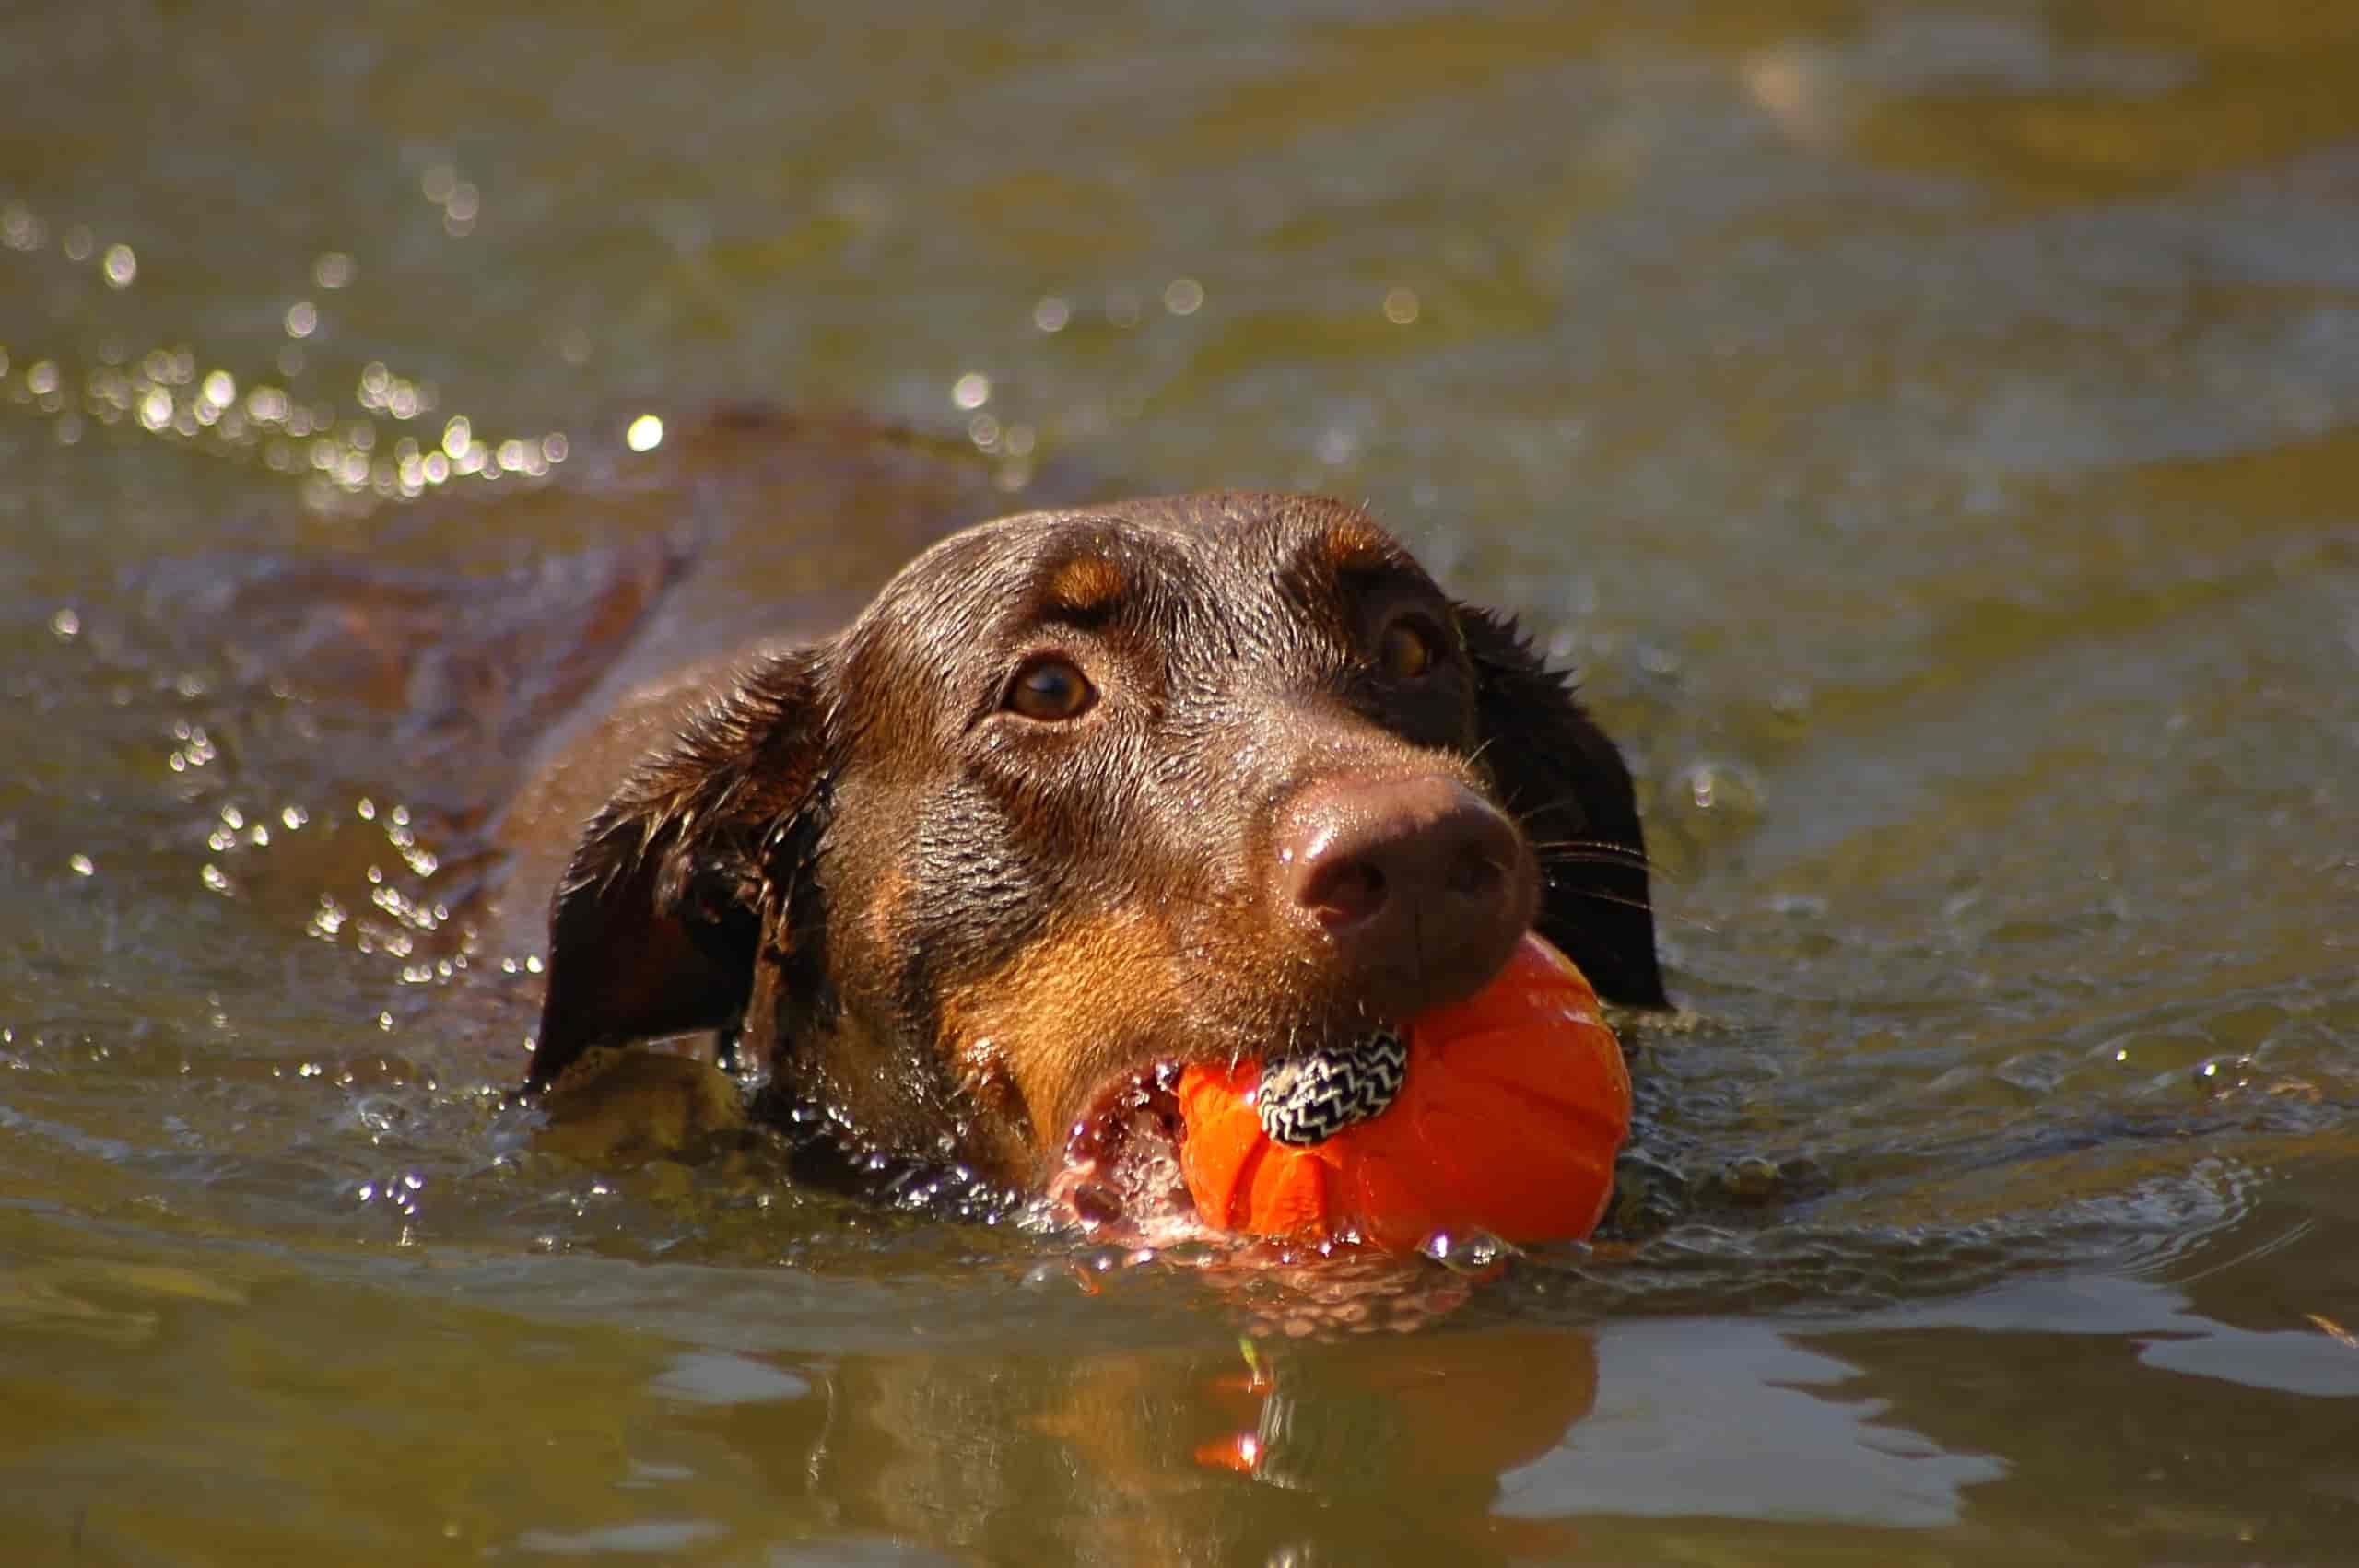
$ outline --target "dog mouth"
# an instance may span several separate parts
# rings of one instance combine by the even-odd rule
[[[1183,1067],[1178,1059],[1160,1059],[1119,1075],[1095,1096],[1070,1127],[1061,1163],[1047,1193],[1059,1215],[1092,1234],[1117,1237],[1133,1246],[1167,1246],[1215,1234],[1201,1221],[1188,1185],[1180,1153],[1187,1133],[1178,1092]]]
[[[1151,1246],[1222,1233],[1217,1223],[1204,1221],[1192,1193],[1184,1151],[1190,1130],[1181,1091],[1185,1065],[1167,1057],[1119,1074],[1097,1094],[1069,1129],[1062,1161],[1048,1190],[1059,1215],[1090,1232]],[[1298,1050],[1261,1069],[1249,1100],[1257,1112],[1264,1137],[1273,1143],[1306,1149],[1383,1111],[1401,1090],[1407,1068],[1407,1047],[1402,1032],[1377,1026],[1352,1039]]]

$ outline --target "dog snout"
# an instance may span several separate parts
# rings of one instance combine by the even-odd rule
[[[1469,996],[1497,972],[1533,917],[1537,883],[1530,851],[1517,825],[1473,789],[1445,774],[1324,780],[1305,787],[1285,804],[1276,822],[1273,846],[1278,903],[1330,953],[1373,1013],[1401,1019]]]

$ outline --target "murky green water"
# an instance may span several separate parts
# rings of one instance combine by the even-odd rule
[[[1076,18],[700,5],[214,6],[96,1],[12,13],[0,43],[0,1504],[11,1562],[912,1561],[2276,1562],[2347,1561],[2359,1531],[2359,26],[2325,5],[1886,6],[1125,8]],[[281,669],[203,608],[207,583],[343,554],[475,575],[612,544],[613,504],[458,505],[441,492],[590,488],[629,418],[742,395],[851,405],[970,436],[1009,480],[1063,459],[1146,487],[1280,484],[1369,497],[1466,591],[1522,606],[1634,750],[1651,817],[1681,1024],[1634,1029],[1649,1116],[1628,1245],[1532,1257],[1423,1333],[1260,1347],[1271,1387],[1248,1387],[1237,1302],[1192,1271],[797,1195],[745,1161],[570,1162],[499,1106],[535,982],[487,961],[442,972],[434,910],[475,878],[485,768],[306,660]]]

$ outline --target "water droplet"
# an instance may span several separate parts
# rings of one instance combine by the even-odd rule
[[[108,248],[102,260],[103,274],[110,287],[118,289],[127,288],[136,278],[137,269],[136,256],[129,245],[118,243]]]
[[[970,371],[961,375],[954,383],[952,390],[952,400],[959,409],[970,411],[979,409],[989,401],[992,390],[990,377],[980,372]]]
[[[43,241],[42,228],[39,219],[27,208],[20,204],[11,203],[0,209],[0,243],[18,252],[38,249]]]
[[[1461,1235],[1439,1233],[1429,1238],[1420,1249],[1427,1258],[1457,1274],[1483,1274],[1496,1267],[1512,1248],[1498,1238],[1480,1230]]]

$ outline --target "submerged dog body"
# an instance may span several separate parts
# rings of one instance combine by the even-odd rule
[[[919,556],[841,632],[811,643],[770,647],[657,692],[576,745],[649,747],[582,833],[550,907],[549,981],[531,1080],[546,1084],[591,1046],[698,1029],[725,1030],[769,1071],[772,1096],[823,1105],[878,1147],[1039,1187],[1123,1089],[1184,1060],[1286,1054],[1351,1040],[1480,989],[1526,930],[1538,929],[1615,1000],[1661,1003],[1643,846],[1629,777],[1615,748],[1501,617],[1453,601],[1363,511],[1316,497],[1221,492],[1016,516],[957,533]],[[557,777],[598,777],[558,758]]]

